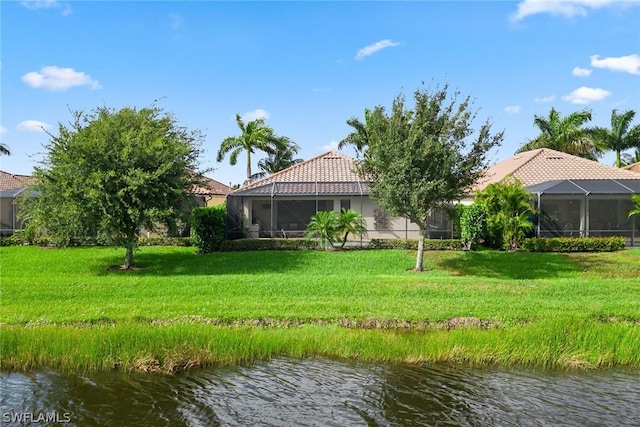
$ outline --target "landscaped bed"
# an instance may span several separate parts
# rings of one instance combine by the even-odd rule
[[[241,363],[277,356],[309,357],[319,356],[402,363],[460,362],[464,363],[564,367],[640,367],[640,249],[608,253],[573,254],[482,251],[474,252],[437,251],[425,253],[426,273],[411,272],[416,252],[395,250],[324,252],[320,251],[288,251],[230,252],[197,255],[191,247],[142,247],[136,254],[136,263],[144,268],[131,271],[109,269],[122,262],[123,250],[105,247],[50,249],[30,247],[0,247],[2,267],[1,334],[1,369],[10,370],[50,368],[58,370],[133,369],[168,373],[200,365]]]

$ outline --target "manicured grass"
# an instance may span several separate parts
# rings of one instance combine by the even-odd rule
[[[0,315],[2,337],[0,366],[4,369],[29,369],[47,366],[62,369],[97,369],[114,368],[170,371],[211,363],[233,363],[278,355],[346,357],[384,361],[452,361],[550,366],[640,366],[640,250],[593,254],[505,253],[490,251],[472,252],[427,252],[425,262],[430,271],[423,273],[410,272],[416,253],[390,250],[332,252],[301,251],[217,253],[197,256],[191,247],[145,247],[136,253],[136,262],[146,268],[135,271],[109,270],[122,261],[122,250],[107,248],[42,249],[35,247],[4,247],[0,248],[2,301]],[[487,329],[465,327],[443,330],[457,324],[491,326]],[[362,330],[376,325],[384,330]]]

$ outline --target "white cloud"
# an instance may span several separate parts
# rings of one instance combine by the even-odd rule
[[[75,71],[73,68],[62,68],[55,66],[45,66],[38,72],[30,72],[22,76],[22,81],[28,85],[35,88],[43,88],[51,90],[65,90],[77,86],[88,86],[92,89],[100,89],[101,86],[97,80],[93,80],[87,73]]]
[[[586,77],[590,75],[591,75],[592,71],[591,69],[587,69],[578,67],[574,67],[573,71],[572,69],[572,73],[574,76],[581,77]]]
[[[574,104],[587,104],[593,101],[599,101],[607,97],[612,93],[603,89],[597,88],[591,88],[583,86],[573,91],[568,95],[562,97],[563,100],[568,101]]]
[[[3,126],[0,125],[0,135],[3,134],[7,133],[7,129]]]
[[[537,14],[545,13],[562,16],[569,18],[579,16],[583,17],[588,15],[589,10],[607,7],[627,7],[640,5],[640,0],[627,0],[623,1],[615,0],[523,0],[518,5],[517,12],[511,15],[510,20],[516,22],[523,20],[525,17]]]
[[[553,94],[552,96],[544,97],[538,97],[534,98],[534,101],[537,103],[545,103],[552,102],[555,100],[555,96]]]
[[[340,144],[336,141],[332,141],[328,144],[324,144],[326,145],[321,146],[321,148],[323,152],[330,151],[337,151],[338,149],[338,144]]]
[[[640,75],[640,55],[636,54],[619,57],[611,57],[599,59],[599,55],[594,55],[590,57],[592,67],[605,68],[614,71],[624,72],[632,74]]]
[[[49,129],[50,125],[40,121],[34,120],[27,120],[22,122],[17,126],[17,130],[24,132],[43,132]]]
[[[67,3],[61,3],[56,0],[22,0],[21,3],[24,7],[30,10],[48,9],[59,8],[63,8],[61,15],[65,16],[71,14],[71,6]]]
[[[398,42],[394,42],[388,39],[383,40],[367,46],[359,50],[355,58],[357,60],[362,60],[366,57],[371,55],[383,49],[390,47],[398,46],[401,44]]]
[[[520,106],[508,106],[504,108],[504,111],[511,114],[516,114],[520,112],[521,108]]]
[[[262,109],[256,109],[256,110],[244,113],[241,117],[244,122],[247,123],[247,122],[259,119],[268,119],[270,115],[268,112]]]

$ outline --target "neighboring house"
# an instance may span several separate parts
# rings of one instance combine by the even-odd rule
[[[233,191],[233,188],[203,175],[201,185],[195,186],[191,189],[191,193],[195,196],[197,205],[203,207],[207,207],[219,205],[225,203],[227,195]]]
[[[26,193],[27,188],[36,182],[32,177],[24,175],[16,175],[0,171],[0,236],[12,235],[14,231],[22,228],[21,216],[18,211],[19,209],[18,199]],[[195,198],[197,206],[206,207],[219,205],[225,202],[226,196],[234,190],[232,188],[213,179],[203,176],[201,185],[195,186],[190,190]]]
[[[0,236],[5,236],[13,234],[14,230],[22,228],[22,222],[18,211],[19,207],[17,203],[18,198],[23,195],[28,186],[32,185],[34,181],[30,176],[11,174],[0,170]]]
[[[549,149],[538,149],[515,155],[490,167],[476,189],[482,189],[491,183],[498,182],[510,175],[520,180],[527,189],[534,194],[540,213],[536,226],[536,235],[541,236],[607,236],[616,235],[626,237],[632,246],[640,237],[640,225],[634,217],[628,219],[628,213],[632,208],[631,195],[640,193],[640,174],[628,170],[620,169],[597,162]]]
[[[227,225],[229,238],[252,237],[302,237],[311,217],[321,210],[338,211],[344,208],[356,210],[364,215],[367,225],[367,238],[417,238],[419,233],[416,225],[403,218],[390,218],[369,196],[369,183],[360,179],[355,170],[355,160],[338,152],[328,152],[239,188],[227,197]],[[433,214],[431,236],[437,238],[452,237],[452,225],[445,213]]]

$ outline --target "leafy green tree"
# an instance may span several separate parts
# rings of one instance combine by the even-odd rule
[[[282,143],[286,140],[281,137],[276,136],[273,129],[265,124],[264,119],[260,118],[249,122],[245,124],[240,115],[236,114],[236,121],[241,132],[241,136],[234,136],[225,138],[222,142],[217,155],[217,161],[221,162],[226,154],[230,152],[230,164],[235,165],[239,156],[242,151],[246,151],[247,155],[247,163],[246,168],[247,178],[247,182],[251,182],[252,178],[251,160],[251,156],[257,149],[268,154],[275,154],[278,147],[282,147]]]
[[[480,177],[487,165],[486,157],[489,150],[500,144],[503,138],[503,132],[491,135],[490,124],[486,121],[476,133],[472,127],[476,114],[472,109],[472,102],[469,96],[460,100],[457,92],[450,96],[447,84],[430,93],[426,90],[416,90],[414,94],[414,106],[412,110],[405,106],[405,98],[400,94],[394,99],[390,113],[386,113],[382,107],[378,107],[365,127],[370,134],[359,172],[364,179],[371,180],[371,195],[388,215],[406,217],[419,226],[420,234],[415,270],[423,271],[424,240],[429,230],[429,218],[434,209],[444,208],[452,202],[465,196]]]
[[[10,155],[11,153],[9,148],[6,144],[2,143],[0,143],[0,155]]]
[[[540,129],[540,135],[521,146],[517,151],[518,153],[531,150],[543,148],[547,148],[566,153],[593,160],[597,159],[602,150],[596,143],[596,141],[590,129],[582,127],[593,118],[590,111],[586,110],[575,112],[565,117],[561,117],[560,113],[552,107],[548,117],[534,116],[534,125]]]
[[[318,245],[322,248],[334,247],[335,236],[339,227],[339,214],[334,211],[318,211],[316,215],[312,216],[306,230],[306,239],[309,240],[315,239],[318,241]]]
[[[368,109],[364,109],[364,123],[357,118],[353,117],[347,120],[347,124],[355,130],[339,142],[338,149],[342,149],[349,145],[353,146],[358,154],[365,152],[369,145],[377,138],[384,133],[384,129],[387,124],[384,114],[384,108],[378,106],[372,110]]]
[[[132,268],[134,264],[133,252],[137,245],[140,229],[155,230],[160,223],[172,230],[185,210],[190,209],[193,199],[186,191],[197,182],[197,174],[193,173],[197,164],[202,136],[177,125],[175,118],[155,106],[140,109],[127,107],[117,111],[107,107],[100,107],[87,114],[82,111],[73,112],[73,121],[68,125],[59,124],[59,136],[52,135],[46,148],[46,159],[35,169],[36,189],[41,194],[29,208],[32,226],[43,229],[60,244],[70,244],[76,239],[90,239],[108,242],[127,248],[123,268]]]
[[[279,137],[277,145],[274,148],[274,152],[268,154],[268,157],[259,161],[258,166],[262,171],[252,175],[252,180],[260,179],[300,163],[304,160],[299,158],[293,158],[299,152],[299,146],[286,137]]]
[[[337,236],[342,234],[342,243],[340,247],[343,248],[347,241],[348,236],[350,233],[357,236],[361,236],[366,234],[366,220],[362,214],[352,209],[342,209],[338,217],[337,230],[336,228]]]
[[[487,214],[487,232],[489,240],[494,247],[501,247],[508,250],[514,250],[518,248],[526,236],[526,232],[533,230],[533,224],[530,219],[534,215],[535,211],[532,205],[532,195],[522,185],[520,181],[512,177],[507,177],[502,182],[490,184],[483,190],[477,193],[475,197],[475,202],[485,206]]]
[[[592,133],[594,138],[603,149],[607,151],[614,151],[616,154],[616,162],[615,166],[619,168],[625,165],[622,163],[621,153],[625,150],[635,148],[640,149],[640,125],[631,126],[635,115],[635,111],[628,110],[619,115],[614,108],[611,115],[611,129],[597,127],[592,129]]]

